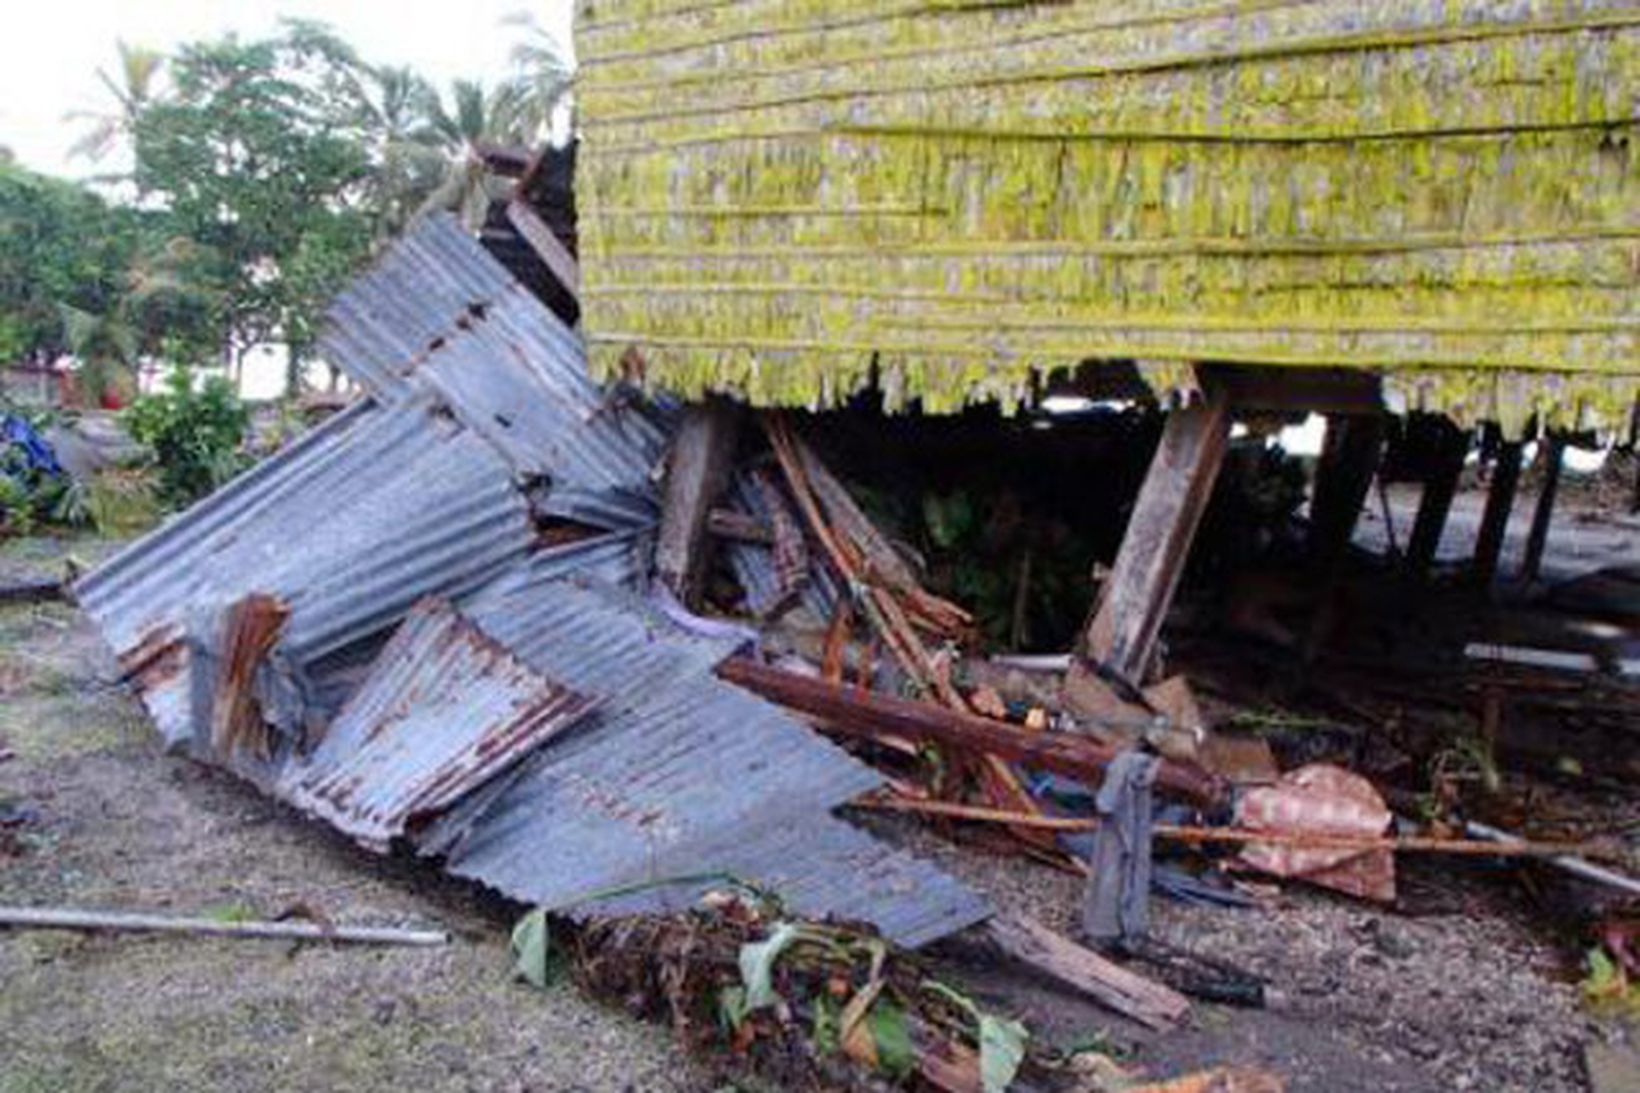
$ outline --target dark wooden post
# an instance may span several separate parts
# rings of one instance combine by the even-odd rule
[[[1469,434],[1443,420],[1440,440],[1434,463],[1425,477],[1419,507],[1409,542],[1406,565],[1408,572],[1415,577],[1424,575],[1434,561],[1469,447]]]
[[[1169,412],[1158,447],[1140,491],[1113,568],[1085,637],[1083,652],[1087,658],[1130,684],[1141,684],[1200,519],[1207,506],[1227,449],[1231,420],[1228,398],[1221,392],[1208,394],[1202,404]]]
[[[1501,441],[1495,460],[1486,504],[1478,535],[1473,561],[1474,578],[1483,587],[1489,587],[1495,577],[1522,468],[1522,444],[1517,441]]]
[[[1385,424],[1382,415],[1328,414],[1323,448],[1317,465],[1310,509],[1311,513],[1309,541],[1312,557],[1320,566],[1327,566],[1340,557],[1347,547],[1377,469],[1385,431]]]
[[[688,406],[674,439],[667,468],[662,515],[655,552],[655,569],[662,580],[686,605],[697,603],[705,573],[709,545],[708,526],[710,510],[726,486],[734,452],[739,418],[739,406],[721,397]]]
[[[1564,451],[1564,439],[1558,435],[1551,434],[1545,441],[1544,456],[1546,461],[1541,489],[1538,497],[1526,546],[1521,574],[1523,581],[1532,582],[1538,578],[1560,477]]]

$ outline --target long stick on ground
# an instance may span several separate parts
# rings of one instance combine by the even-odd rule
[[[316,923],[255,921],[239,922],[192,918],[178,918],[147,914],[91,911],[66,908],[0,907],[0,926],[31,928],[175,933],[240,937],[422,946],[444,945],[450,941],[448,932],[440,930],[419,930],[382,927],[327,927]]]
[[[1179,842],[1282,845],[1318,849],[1463,854],[1498,857],[1557,857],[1570,854],[1588,854],[1592,848],[1580,843],[1510,842],[1423,837],[1365,838],[1319,834],[1295,834],[1262,832],[1231,828],[1196,827],[1164,824],[1152,828],[1156,838]],[[1100,821],[1092,818],[1018,815],[987,808],[944,802],[877,797],[856,799],[851,806],[886,811],[899,811],[945,816],[959,819],[1076,832],[1096,830]]]

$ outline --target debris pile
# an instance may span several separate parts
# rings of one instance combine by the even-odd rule
[[[713,676],[712,668],[746,642],[742,630],[710,626],[646,594],[648,548],[658,515],[655,485],[676,412],[604,391],[587,378],[577,337],[449,219],[428,218],[336,302],[325,352],[367,390],[367,397],[86,576],[74,587],[169,744],[227,767],[378,850],[399,839],[514,898],[558,905],[623,882],[695,874],[704,864],[757,877],[804,913],[872,920],[898,941],[918,945],[984,918],[985,903],[939,871],[831,816],[830,809],[882,783],[878,776],[778,709]],[[647,890],[648,906],[669,906],[698,894],[688,886]]]
[[[1220,619],[1162,629],[1229,441],[1230,404],[1220,393],[1169,414],[1118,554],[1075,651],[1060,656],[981,656],[983,620],[928,587],[925,568],[827,464],[817,435],[777,411],[757,419],[723,403],[671,404],[590,380],[577,333],[450,219],[426,218],[335,303],[324,350],[365,395],[302,439],[90,573],[74,586],[169,745],[225,767],[379,853],[401,846],[508,896],[568,917],[532,916],[519,943],[533,979],[545,976],[549,938],[587,990],[670,1023],[688,1043],[724,1046],[793,1084],[913,1079],[938,1089],[998,1088],[1034,1058],[1007,1024],[930,980],[904,952],[982,924],[993,949],[1153,1031],[1174,1027],[1195,997],[1262,1005],[1263,982],[1201,952],[1162,951],[1146,936],[1145,907],[1154,890],[1213,905],[1255,905],[1274,877],[1313,883],[1385,905],[1395,902],[1398,853],[1537,858],[1617,890],[1640,891],[1581,831],[1529,841],[1475,821],[1511,817],[1467,808],[1496,787],[1491,755],[1512,740],[1502,710],[1566,712],[1613,739],[1639,704],[1622,673],[1595,673],[1571,687],[1561,665],[1497,654],[1482,625],[1428,643],[1471,652],[1450,664],[1366,652],[1396,607],[1357,611],[1346,654],[1320,611],[1298,628],[1276,619],[1291,589],[1233,592]],[[912,813],[992,847],[1088,878],[1082,933],[1155,975],[1152,980],[1036,922],[1000,917],[968,886],[838,814],[844,808]],[[1486,747],[1471,748],[1401,712],[1412,696],[1427,711],[1475,707]],[[1349,527],[1317,568],[1288,583],[1337,595]],[[1255,531],[1226,531],[1238,544],[1295,519],[1285,487]],[[725,876],[756,888],[758,900],[720,895]],[[1358,505],[1372,475],[1333,484]],[[1153,859],[1153,843],[1179,851],[1189,867]],[[1021,590],[1007,632],[1024,633]]]
[[[688,1049],[706,1051],[719,1068],[747,1067],[787,1089],[870,1087],[876,1081],[961,1093],[1005,1090],[1022,1068],[1041,1077],[1051,1063],[1018,1022],[983,1011],[971,998],[939,980],[912,955],[889,943],[869,924],[812,921],[790,917],[774,902],[753,894],[713,892],[701,906],[684,912],[603,917],[579,924],[550,920],[539,911],[523,919],[514,933],[514,952],[520,976],[540,986],[565,973],[585,992],[635,1016],[666,1023]]]

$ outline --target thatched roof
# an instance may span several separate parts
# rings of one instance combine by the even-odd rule
[[[1089,360],[1136,360],[1152,383],[1167,384],[1192,360],[1376,369],[1414,405],[1518,423],[1534,412],[1561,424],[1619,421],[1640,389],[1640,10],[1638,0],[1147,0],[1029,3],[965,0],[583,0],[577,27],[583,152],[578,175],[584,318],[596,368],[613,373],[629,346],[642,352],[648,380],[688,395],[728,389],[761,404],[830,405],[876,378],[891,401],[944,412],[981,399],[1017,404],[1038,377]]]

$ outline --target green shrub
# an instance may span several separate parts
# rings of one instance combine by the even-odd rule
[[[216,375],[196,384],[192,370],[178,366],[167,376],[164,390],[137,398],[124,415],[129,434],[152,451],[157,466],[159,495],[166,504],[179,508],[202,498],[238,472],[246,461],[241,449],[250,418],[230,382]]]

